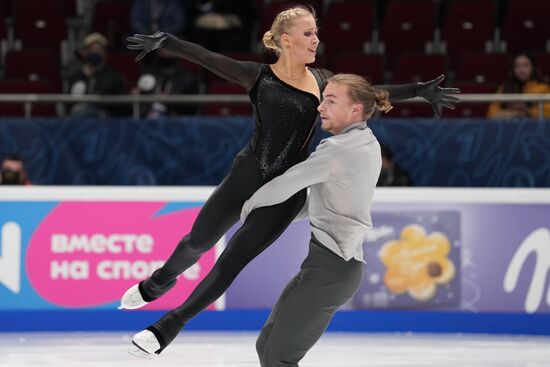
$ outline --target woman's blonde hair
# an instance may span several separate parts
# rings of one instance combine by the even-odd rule
[[[376,88],[369,83],[366,79],[358,75],[352,74],[336,74],[327,80],[327,83],[333,83],[341,85],[346,85],[348,88],[348,94],[353,103],[359,103],[363,105],[363,117],[366,119],[370,117],[373,113],[375,108],[382,111],[387,112],[393,108],[389,100],[389,92],[385,90]]]
[[[263,38],[263,43],[266,48],[274,50],[279,57],[283,49],[282,48],[280,43],[281,35],[288,32],[290,28],[294,25],[294,21],[298,18],[304,16],[312,16],[315,20],[315,12],[313,8],[306,6],[298,5],[280,12],[275,18],[269,31],[265,32]]]

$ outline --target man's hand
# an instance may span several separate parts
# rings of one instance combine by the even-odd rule
[[[135,61],[139,61],[148,53],[162,47],[164,43],[168,36],[166,33],[157,31],[157,32],[151,35],[134,34],[133,36],[127,37],[128,43],[127,48],[133,50],[142,50],[139,55],[135,59]]]
[[[460,99],[452,94],[459,94],[460,90],[457,88],[443,88],[438,85],[444,80],[445,76],[442,74],[437,78],[427,82],[421,82],[417,83],[418,87],[418,96],[424,98],[430,103],[431,103],[435,113],[439,117],[441,116],[442,108],[446,107],[450,109],[455,109],[454,103],[460,102]]]

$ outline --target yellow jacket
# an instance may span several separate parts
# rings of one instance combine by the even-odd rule
[[[545,83],[534,81],[528,81],[524,86],[523,90],[523,94],[537,94],[550,93],[550,86]],[[501,105],[501,103],[495,102],[490,104],[488,110],[487,117],[492,118],[494,117],[502,111],[505,110]],[[533,102],[533,106],[528,108],[529,113],[529,117],[534,118],[534,119],[538,118],[538,104]],[[544,118],[550,118],[550,103],[545,103],[543,108],[544,110]],[[497,89],[497,93],[503,93],[503,84]]]

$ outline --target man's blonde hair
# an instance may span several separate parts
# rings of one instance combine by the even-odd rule
[[[366,79],[358,75],[352,74],[345,74],[336,74],[327,80],[327,83],[332,83],[340,85],[344,85],[348,87],[348,94],[353,103],[358,103],[363,105],[363,117],[366,119],[370,117],[374,112],[375,108],[382,111],[387,112],[393,108],[389,100],[389,92],[385,90],[376,88],[369,83]]]

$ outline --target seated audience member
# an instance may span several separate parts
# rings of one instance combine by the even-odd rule
[[[518,54],[513,58],[513,62],[511,74],[507,81],[498,88],[497,93],[518,93],[529,94],[550,93],[550,87],[542,78],[535,64],[535,60],[530,54],[523,52]],[[538,104],[531,102],[518,102],[500,103],[497,102],[490,104],[487,116],[493,118],[538,118],[539,114]],[[550,103],[544,103],[544,118],[550,118]]]
[[[175,35],[181,35],[185,27],[186,21],[186,16],[180,0],[134,0],[131,11],[131,25],[134,33],[147,34],[153,33],[160,30],[164,32],[171,33]]]
[[[189,31],[191,39],[212,51],[219,52],[248,52],[250,49],[252,28],[255,16],[255,11],[253,2],[249,1],[235,0],[196,0],[190,2],[188,9],[190,22],[189,27]]]
[[[177,56],[163,48],[157,51],[154,61],[145,66],[142,74],[138,81],[138,86],[132,90],[132,94],[172,95],[185,94],[197,94],[199,91],[199,84],[198,80],[193,73],[185,69]],[[156,102],[152,104],[141,104],[140,116],[152,119],[156,119],[167,116],[184,115],[192,115],[197,112],[198,106],[193,104],[174,103],[164,104],[160,102]]]
[[[2,159],[1,166],[0,183],[2,185],[30,185],[31,181],[28,179],[23,160],[17,155],[15,154],[8,154]]]
[[[377,186],[413,186],[409,174],[405,170],[401,168],[399,164],[393,160],[393,155],[389,147],[385,145],[381,145],[382,161],[382,166],[380,175],[378,181]]]
[[[80,68],[71,74],[67,79],[67,92],[74,96],[80,96],[88,94],[109,95],[125,94],[126,90],[123,77],[118,71],[106,64],[107,50],[107,39],[99,33],[93,33],[85,37],[82,48],[76,52],[81,62]],[[76,117],[95,117],[93,118],[122,115],[128,110],[127,106],[87,103],[80,102],[70,106],[70,115]]]

